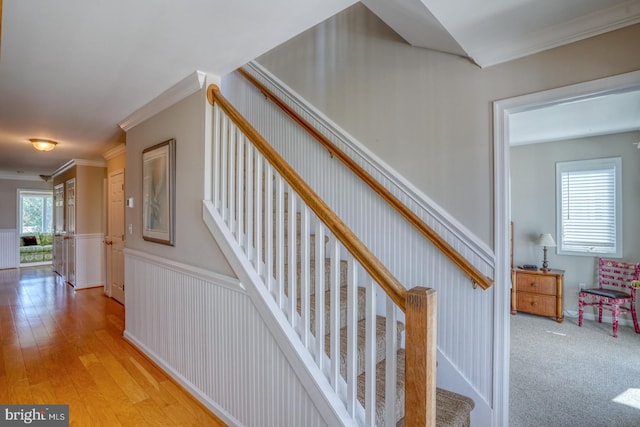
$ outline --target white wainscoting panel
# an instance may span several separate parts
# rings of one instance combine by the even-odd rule
[[[345,167],[242,77],[236,72],[223,77],[223,93],[249,121],[295,169],[406,287],[425,286],[435,288],[438,294],[438,342],[439,358],[448,361],[467,385],[453,390],[474,397],[477,406],[484,405],[490,410],[493,392],[493,314],[494,288],[485,291],[472,288],[470,279],[410,225],[372,190]],[[494,253],[462,225],[395,172],[389,169],[364,147],[330,121],[257,64],[253,63],[245,68],[260,81],[388,189],[464,257],[489,278],[494,276]],[[453,383],[460,384],[457,378]]]
[[[104,265],[105,261],[104,244],[104,234],[96,233],[98,234],[75,234],[76,246],[75,250],[76,254],[76,274],[75,289],[80,289],[93,287],[104,286]]]
[[[327,424],[300,382],[243,288],[236,279],[153,256],[142,252],[125,249],[126,317],[125,337],[150,357],[229,425],[248,426],[300,426],[319,427]]]
[[[19,252],[18,234],[16,229],[0,229],[0,269],[18,268],[20,263]]]

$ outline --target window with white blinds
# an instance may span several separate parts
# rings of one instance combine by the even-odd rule
[[[558,254],[587,255],[605,255],[615,257],[622,257],[621,227],[621,157],[567,162],[557,162],[556,167],[557,202]]]

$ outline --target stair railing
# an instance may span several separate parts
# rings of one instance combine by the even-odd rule
[[[346,408],[348,415],[364,426],[394,425],[401,416],[396,409],[396,396],[404,394],[405,426],[435,426],[436,310],[436,294],[434,289],[415,287],[407,291],[356,236],[221,94],[218,86],[210,85],[206,95],[213,108],[211,160],[211,179],[206,188],[209,193],[205,205],[216,219],[227,227],[229,239],[243,253],[261,284],[260,294],[278,308]],[[405,312],[406,325],[404,358],[400,346],[396,307]],[[384,383],[384,405],[380,405],[379,391],[376,387],[379,377],[395,379]],[[365,341],[364,374],[358,356],[359,339]],[[376,339],[378,328],[385,328],[385,338],[380,345]],[[340,299],[347,297],[347,313],[340,313]],[[405,376],[404,390],[396,390],[397,378]],[[379,360],[378,345],[384,346],[384,366]],[[364,307],[364,328],[358,328],[360,311]],[[346,336],[341,335],[342,323],[346,326]],[[363,283],[365,288],[363,302],[360,293]],[[378,324],[378,319],[383,319],[384,326]],[[327,303],[329,315],[325,317]]]
[[[386,188],[312,125],[302,117],[252,75],[241,68],[236,71],[257,88],[264,96],[270,100],[311,136],[327,149],[330,154],[339,160],[374,191],[394,209],[422,235],[469,277],[474,287],[479,286],[485,290],[492,286],[494,280],[486,276],[442,238],[417,215],[397,198],[393,193]]]

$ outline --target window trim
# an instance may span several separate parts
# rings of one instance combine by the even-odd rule
[[[604,256],[612,258],[623,258],[622,207],[622,161],[621,157],[611,157],[609,158],[603,158],[584,160],[557,162],[556,165],[556,235],[558,240],[556,251],[557,255],[589,256],[591,257],[598,256]],[[611,252],[563,249],[564,244],[562,231],[563,227],[562,204],[562,182],[561,177],[562,173],[576,171],[585,171],[603,169],[612,167],[614,171],[614,191],[615,251]]]
[[[53,233],[53,190],[38,190],[22,189],[18,189],[18,198],[17,202],[18,214],[18,229],[19,235],[26,234],[49,233]],[[39,197],[43,199],[47,198],[51,198],[51,216],[52,226],[51,230],[45,230],[38,232],[23,232],[24,225],[23,220],[23,197]],[[43,205],[43,210],[45,207]]]

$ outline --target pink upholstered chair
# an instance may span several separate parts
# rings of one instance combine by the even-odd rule
[[[633,321],[635,332],[640,334],[640,328],[636,311],[636,286],[640,285],[638,282],[640,274],[640,263],[632,263],[598,258],[598,288],[584,289],[579,292],[579,326],[582,326],[584,306],[597,306],[599,310],[598,320],[601,324],[603,310],[608,310],[612,312],[613,336],[618,337],[618,318],[620,313],[631,313]]]

